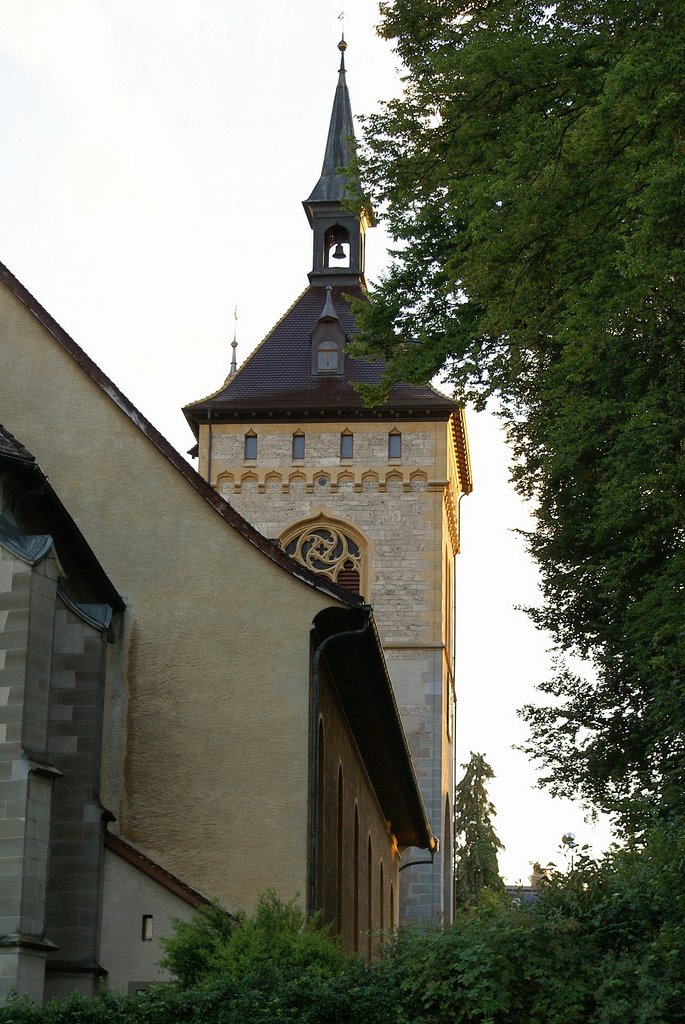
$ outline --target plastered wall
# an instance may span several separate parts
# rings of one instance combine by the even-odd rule
[[[333,602],[272,563],[220,518],[114,404],[75,364],[6,288],[0,289],[0,353],[5,370],[0,377],[0,403],[4,424],[29,448],[94,550],[114,585],[127,600],[126,657],[120,667],[119,727],[105,734],[102,801],[117,816],[116,828],[135,845],[200,891],[212,893],[229,906],[253,904],[259,892],[270,885],[286,897],[305,890],[309,625],[319,609]]]

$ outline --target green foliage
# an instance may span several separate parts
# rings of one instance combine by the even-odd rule
[[[301,978],[305,974],[310,978],[332,978],[342,970],[346,960],[339,947],[315,922],[308,919],[295,900],[283,902],[270,890],[260,897],[254,914],[249,916],[243,910],[231,915],[217,904],[194,916],[190,922],[175,921],[175,935],[161,941],[166,954],[161,963],[184,988],[212,980],[238,987],[247,984],[259,987],[272,986],[277,978],[294,973]]]
[[[682,128],[682,69],[685,64],[685,16],[681,1],[571,0],[553,5],[527,0],[394,0],[383,5],[382,34],[393,41],[407,71],[404,94],[366,122],[362,167],[366,189],[398,244],[390,272],[358,312],[366,352],[386,358],[389,378],[425,382],[442,370],[458,396],[481,407],[493,398],[508,425],[517,489],[537,507],[537,527],[528,542],[541,570],[543,599],[534,620],[550,631],[560,651],[593,660],[596,682],[589,684],[564,667],[543,688],[550,705],[524,711],[532,727],[531,751],[546,767],[545,780],[560,794],[580,793],[604,807],[623,810],[629,821],[638,799],[676,812],[685,791],[685,644],[683,523],[685,395],[685,147]]]
[[[498,869],[497,853],[503,846],[495,831],[492,819],[496,812],[488,797],[487,782],[494,777],[493,771],[482,755],[472,753],[468,763],[461,766],[467,770],[456,789],[455,800],[456,907],[464,907],[476,901],[484,888],[499,893],[504,887]]]
[[[225,967],[209,973],[195,986],[163,985],[134,997],[109,995],[94,999],[75,997],[43,1008],[19,998],[0,1008],[0,1024],[295,1024],[598,1024],[679,1024],[685,1020],[685,893],[681,882],[685,868],[685,838],[674,829],[660,826],[649,833],[640,847],[615,850],[598,863],[581,854],[572,872],[551,876],[534,908],[516,907],[502,895],[484,891],[477,902],[459,913],[453,927],[426,931],[400,930],[385,945],[381,959],[371,964],[359,958],[343,958],[333,940],[307,927],[294,904],[281,904],[269,893],[251,919],[243,915],[225,934]],[[204,920],[196,929],[215,927]],[[245,940],[233,945],[241,930]]]
[[[193,986],[218,970],[222,952],[239,923],[238,918],[230,914],[217,902],[213,902],[210,906],[200,911],[188,921],[174,919],[174,935],[160,940],[165,955],[159,963],[184,987]]]

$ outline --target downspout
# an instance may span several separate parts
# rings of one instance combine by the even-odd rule
[[[211,407],[207,409],[208,416],[208,446],[207,469],[207,482],[211,488],[211,483],[212,463],[212,436],[211,413]]]
[[[359,629],[347,630],[332,634],[324,639],[317,648],[312,659],[311,680],[312,691],[310,719],[310,838],[308,894],[308,916],[313,917],[316,912],[316,891],[318,844],[317,840],[318,826],[318,758],[320,662],[325,649],[331,641],[354,636],[361,636],[369,629],[372,606],[365,603],[360,609],[365,615],[365,621]]]

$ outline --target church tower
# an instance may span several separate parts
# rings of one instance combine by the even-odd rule
[[[342,41],[339,73],[321,175],[304,205],[313,235],[313,255],[308,286],[241,367],[231,372],[219,391],[184,408],[197,439],[200,473],[250,522],[298,561],[343,587],[360,593],[373,605],[391,678],[433,833],[440,838],[440,851],[431,862],[423,851],[406,851],[402,868],[401,914],[404,921],[451,921],[453,901],[453,830],[455,686],[454,673],[454,566],[459,547],[459,497],[471,489],[470,463],[463,410],[430,386],[393,385],[383,406],[367,409],[354,385],[379,382],[383,364],[358,360],[347,349],[357,329],[347,296],[365,299],[365,231],[373,222],[371,212],[361,199],[356,215],[347,204],[348,182],[339,169],[350,165],[354,154],[354,131],[344,63],[346,44]]]

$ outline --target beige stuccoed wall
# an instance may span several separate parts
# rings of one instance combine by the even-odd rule
[[[185,881],[231,906],[250,906],[267,885],[286,896],[305,891],[306,867],[309,626],[317,611],[334,601],[295,579],[253,547],[219,516],[46,332],[10,292],[0,286],[0,404],[2,422],[29,448],[88,540],[113,583],[128,601],[127,655],[121,666],[118,712],[126,742],[106,744],[103,802],[116,814],[121,834]],[[110,721],[110,740],[120,734]],[[120,752],[124,761],[111,767]]]

